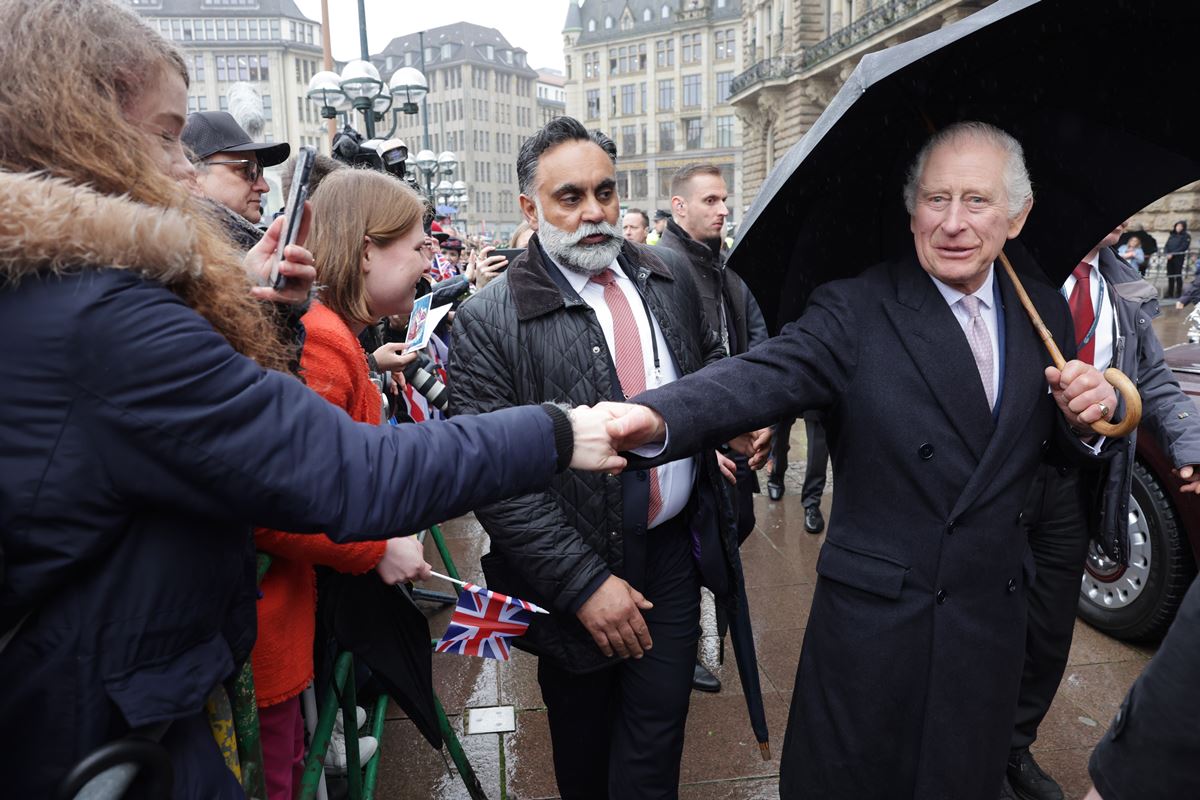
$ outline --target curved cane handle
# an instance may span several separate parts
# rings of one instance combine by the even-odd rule
[[[1104,420],[1093,422],[1090,426],[1093,431],[1107,437],[1119,438],[1125,436],[1137,427],[1142,415],[1142,402],[1136,386],[1125,374],[1116,368],[1110,367],[1104,371],[1103,375],[1107,382],[1114,388],[1124,401],[1125,407],[1125,417],[1119,422],[1114,424]]]

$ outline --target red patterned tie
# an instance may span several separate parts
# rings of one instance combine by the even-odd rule
[[[1082,261],[1073,272],[1076,282],[1069,298],[1069,304],[1074,323],[1075,336],[1077,343],[1077,359],[1093,365],[1095,352],[1095,339],[1094,334],[1085,345],[1082,340],[1092,331],[1095,320],[1095,310],[1093,306],[1090,287],[1091,265]]]
[[[616,276],[610,268],[591,277],[591,281],[603,286],[603,298],[609,309],[613,321],[614,355],[616,368],[624,396],[628,398],[646,390],[645,365],[640,337],[636,322],[627,298],[616,282]],[[657,469],[650,469],[648,522],[652,522],[662,508],[662,498]]]

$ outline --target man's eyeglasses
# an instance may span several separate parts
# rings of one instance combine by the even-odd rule
[[[242,159],[240,160],[217,160],[204,162],[209,165],[226,165],[238,167],[243,176],[249,183],[253,184],[257,182],[262,172],[261,167],[257,159]]]

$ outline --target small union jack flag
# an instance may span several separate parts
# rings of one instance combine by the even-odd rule
[[[549,613],[537,605],[465,582],[447,630],[435,647],[435,651],[483,657],[506,661],[510,658],[509,638],[522,635],[530,623],[532,613]]]

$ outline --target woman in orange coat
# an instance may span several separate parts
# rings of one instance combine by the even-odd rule
[[[356,336],[368,325],[387,315],[407,315],[412,309],[415,287],[425,265],[419,251],[423,240],[423,200],[403,183],[386,174],[363,170],[340,170],[324,179],[313,199],[310,243],[323,289],[302,320],[307,334],[300,363],[306,384],[357,421],[381,424],[381,395],[369,376],[367,360]],[[338,546],[323,535],[301,535],[259,529],[255,546],[274,557],[263,583],[258,609],[258,638],[252,656],[268,792],[270,800],[290,800],[302,774],[304,750],[299,695],[312,679],[316,597],[315,563],[353,574],[377,571],[386,583],[395,583],[429,577],[430,566],[424,559],[422,546],[413,536]],[[382,369],[401,369],[407,360],[402,345],[390,344],[373,354]],[[346,730],[353,736],[353,723]]]

